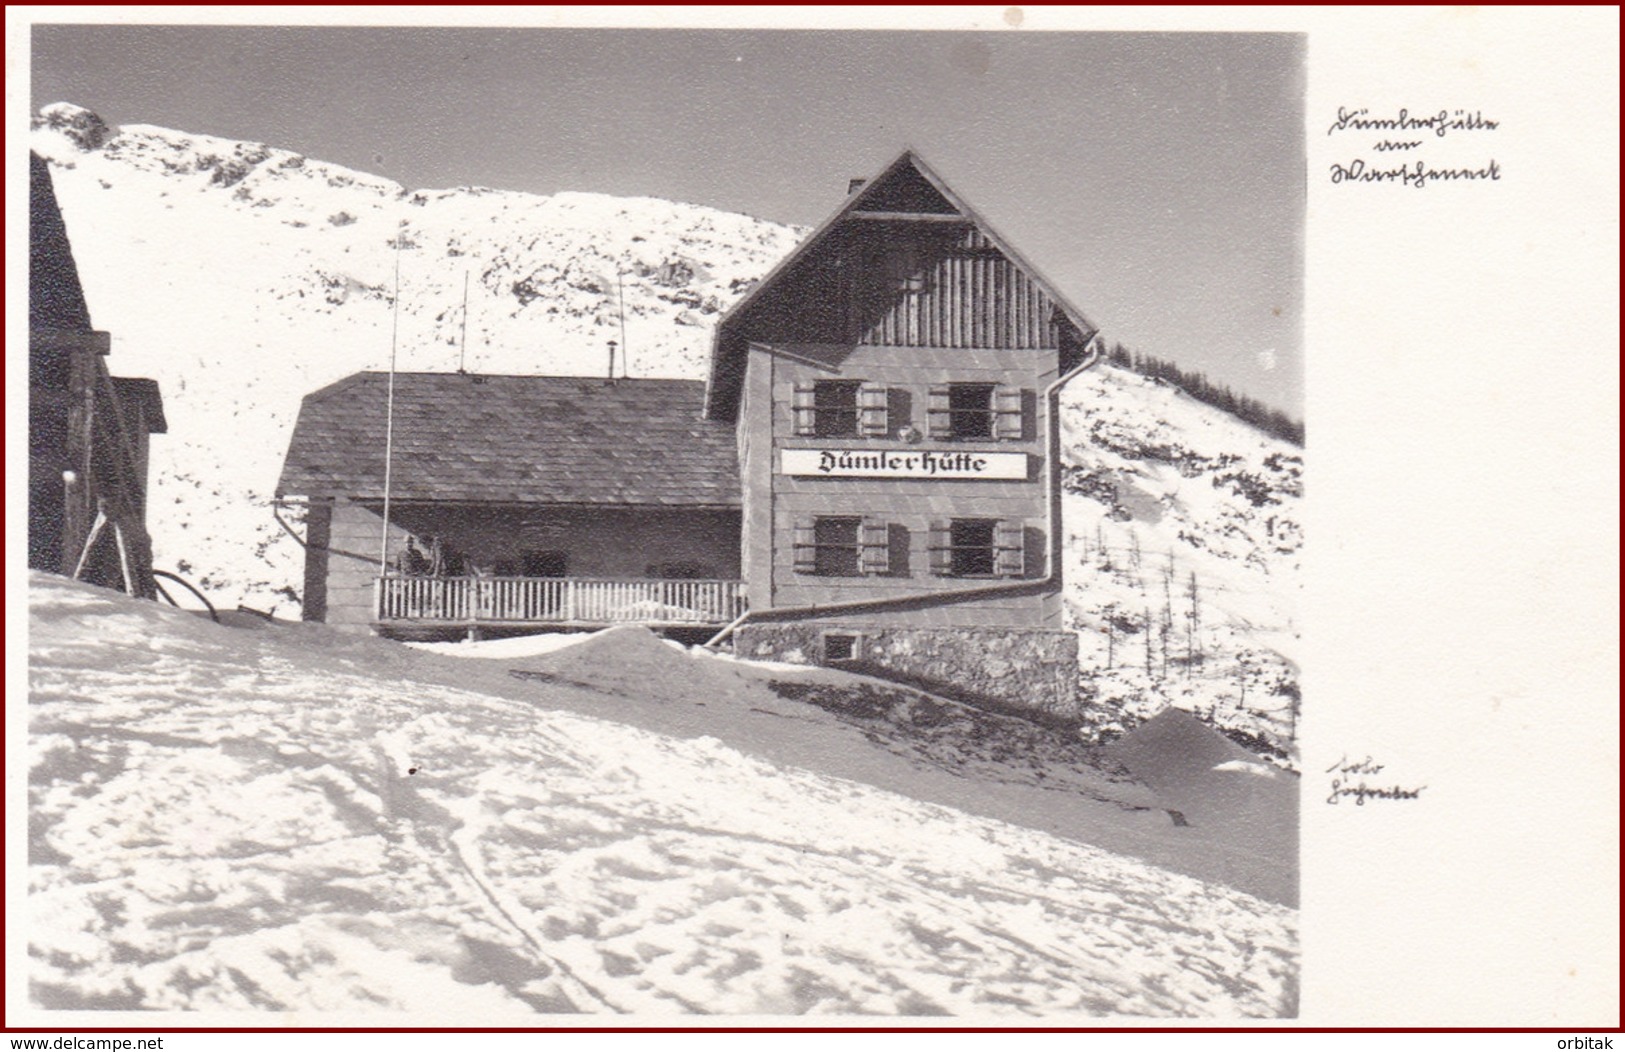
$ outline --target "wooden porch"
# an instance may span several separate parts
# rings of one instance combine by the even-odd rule
[[[705,579],[637,579],[521,577],[435,577],[392,574],[375,579],[375,612],[379,627],[518,627],[540,625],[603,627],[619,624],[641,624],[658,627],[726,625],[745,612],[744,586],[741,581]]]

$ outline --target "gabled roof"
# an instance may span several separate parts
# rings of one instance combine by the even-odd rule
[[[827,240],[854,212],[958,215],[975,227],[990,243],[1028,276],[1054,303],[1086,340],[1098,332],[1097,327],[1024,257],[941,179],[911,148],[904,152],[854,194],[849,194],[840,207],[804,239],[718,321],[713,334],[712,357],[704,407],[708,419],[732,419],[737,411],[739,392],[743,382],[745,344],[732,336],[731,325],[746,316],[776,283]]]
[[[55,194],[48,164],[41,156],[30,152],[30,223],[29,320],[30,328],[50,328],[88,332],[92,327],[64,222]]]
[[[731,427],[701,419],[704,386],[698,381],[477,375],[454,373],[396,373],[390,496],[396,500],[730,508],[741,504],[735,438]],[[382,499],[389,373],[364,371],[304,397],[277,489],[277,494]]]

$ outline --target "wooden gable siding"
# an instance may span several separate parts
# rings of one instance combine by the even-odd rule
[[[897,232],[854,273],[847,301],[855,308],[849,338],[858,344],[955,348],[1054,349],[1060,343],[1054,304],[1021,270],[972,227],[946,231],[899,222]],[[910,253],[914,253],[915,273],[901,272],[898,260],[907,261]]]
[[[1064,319],[1053,300],[1021,269],[971,224],[866,220],[855,223],[806,261],[762,305],[745,329],[753,339],[857,345],[998,349],[1057,349],[1061,344]]]

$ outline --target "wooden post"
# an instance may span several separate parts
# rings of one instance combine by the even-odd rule
[[[81,509],[83,505],[82,488],[89,481],[81,478],[78,471],[70,468],[63,472],[63,491],[62,520],[59,526],[60,553],[57,568],[57,572],[73,575],[76,567],[75,562],[79,539],[84,535],[86,527]]]
[[[116,546],[119,557],[122,576],[124,582],[126,594],[136,598],[139,594],[131,569],[129,553],[124,534],[116,520],[113,524],[113,532]]]
[[[88,563],[92,549],[108,520],[99,508],[92,526],[86,537],[72,575],[72,579],[79,580]]]
[[[69,386],[70,396],[64,453],[74,477],[65,488],[61,570],[76,579],[82,570],[83,557],[75,563],[75,553],[84,549],[89,531],[93,529],[92,510],[97,490],[92,473],[93,431],[95,416],[94,360],[85,351],[69,350]]]

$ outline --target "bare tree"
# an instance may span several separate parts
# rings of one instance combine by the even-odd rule
[[[1202,659],[1199,630],[1200,626],[1199,591],[1196,575],[1193,570],[1189,576],[1188,593],[1191,605],[1188,620],[1187,660],[1191,665]]]
[[[1146,652],[1146,668],[1148,679],[1156,680],[1153,665],[1152,612],[1147,608],[1144,613],[1144,628]]]

